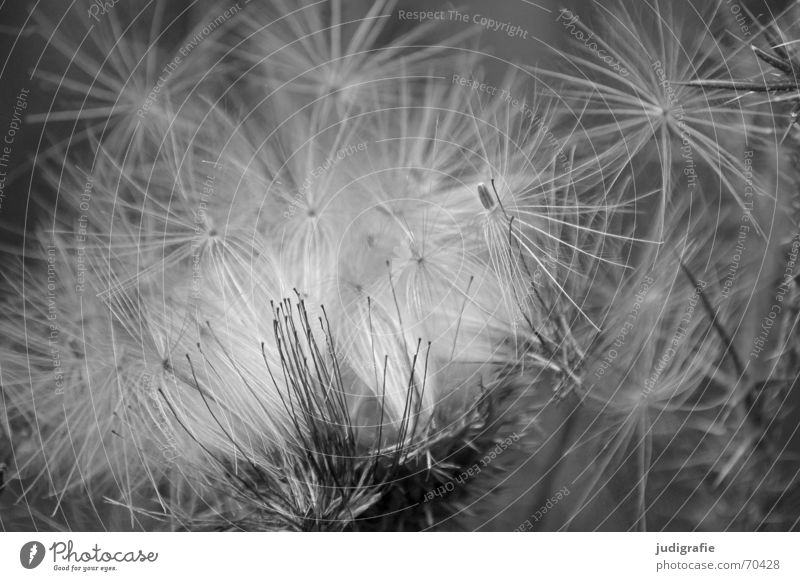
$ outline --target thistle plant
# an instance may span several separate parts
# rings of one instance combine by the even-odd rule
[[[766,209],[797,176],[768,168],[795,143],[766,124],[783,119],[774,94],[794,95],[790,80],[745,83],[751,55],[785,77],[794,75],[792,36],[776,22],[763,26],[753,49],[728,38],[723,2],[695,11],[660,3],[597,5],[593,15],[556,22],[595,44],[562,44],[537,64],[503,63],[478,49],[476,30],[466,28],[443,41],[435,22],[395,31],[396,2],[257,2],[236,10],[213,1],[201,15],[173,19],[165,1],[134,15],[117,6],[88,32],[94,49],[45,17],[36,24],[54,51],[74,63],[64,71],[36,70],[43,87],[56,87],[53,109],[28,116],[46,134],[67,123],[69,138],[53,136],[35,167],[44,184],[35,228],[3,277],[0,353],[0,416],[10,452],[3,475],[16,512],[5,528],[160,530],[514,530],[535,513],[534,530],[791,529],[798,519],[784,499],[798,484],[787,449],[769,416],[792,417],[797,355],[789,346],[797,313],[794,246],[786,246],[783,264],[756,269],[752,249],[773,248],[776,229]],[[775,328],[765,340],[777,373],[766,377],[749,349],[764,316]],[[783,269],[780,321],[758,301],[773,290],[768,274]],[[767,103],[733,98],[731,91],[760,91]],[[558,507],[542,512],[558,489]],[[620,66],[597,59],[600,49]]]

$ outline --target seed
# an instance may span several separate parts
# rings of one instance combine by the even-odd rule
[[[491,210],[494,206],[495,202],[490,193],[487,187],[483,182],[478,185],[478,192],[479,198],[483,207],[487,210]]]

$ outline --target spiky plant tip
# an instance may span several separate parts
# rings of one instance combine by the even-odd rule
[[[289,417],[290,430],[282,443],[245,441],[223,422],[222,410],[205,398],[208,415],[235,452],[233,461],[204,445],[171,408],[175,419],[202,451],[201,457],[208,468],[197,467],[205,477],[207,487],[224,492],[215,511],[193,522],[193,528],[268,530],[363,530],[379,526],[389,511],[412,528],[426,527],[432,505],[419,508],[430,489],[448,483],[462,471],[473,467],[491,448],[513,436],[507,418],[518,422],[521,416],[498,413],[510,396],[506,387],[484,390],[476,400],[461,408],[426,416],[421,408],[424,370],[410,379],[405,406],[399,421],[390,421],[385,399],[379,399],[367,419],[353,414],[354,386],[344,384],[347,372],[336,351],[335,340],[324,315],[313,322],[302,299],[273,304],[274,339],[281,357],[275,366],[264,357],[265,370],[280,395],[284,413]],[[188,518],[186,510],[176,505],[168,509],[184,520]],[[522,436],[523,426],[515,425],[513,435],[514,443]],[[447,504],[439,503],[436,513],[443,516]]]

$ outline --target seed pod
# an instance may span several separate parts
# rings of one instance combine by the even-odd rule
[[[490,193],[487,187],[483,182],[478,185],[478,192],[479,198],[483,207],[487,210],[493,209],[495,202]]]

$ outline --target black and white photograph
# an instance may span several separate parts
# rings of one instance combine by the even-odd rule
[[[488,562],[531,551],[523,575],[553,577],[571,570],[640,579],[670,576],[800,578],[800,561],[791,563],[800,516],[800,2],[792,0],[0,0],[0,539],[6,539],[0,567],[15,579],[55,573],[165,579],[172,544],[220,543],[208,563],[234,559],[237,542],[282,558],[275,541],[298,549],[292,560],[322,561],[308,543],[341,543],[336,575],[378,546],[378,577],[389,559],[443,539],[438,560],[463,561],[480,545]],[[637,559],[588,563],[579,554],[613,538],[614,547],[637,542]],[[546,542],[564,549],[558,569],[536,571]],[[724,544],[738,539],[752,548],[749,555]],[[451,576],[469,576],[458,562]]]

